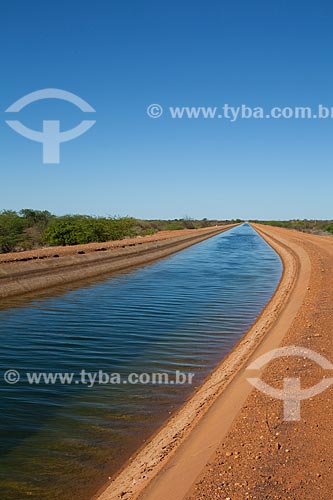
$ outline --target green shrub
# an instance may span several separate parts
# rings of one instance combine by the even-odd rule
[[[0,252],[11,252],[23,241],[24,237],[24,230],[26,226],[26,221],[19,216],[15,211],[8,210],[0,211]]]

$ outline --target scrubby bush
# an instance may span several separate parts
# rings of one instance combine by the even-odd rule
[[[56,218],[47,226],[44,236],[44,241],[52,245],[70,245],[121,239],[127,237],[135,236],[135,219],[127,217],[121,218],[97,218],[85,216],[65,216]]]
[[[186,217],[181,219],[165,220],[142,220],[129,217],[97,217],[77,215],[56,216],[47,211],[28,209],[23,209],[19,212],[5,210],[0,213],[0,252],[38,248],[43,245],[71,245],[122,239],[128,237],[150,235],[159,231],[168,230],[194,229],[224,224],[230,222],[204,219],[197,220]]]
[[[329,233],[333,233],[333,221],[325,220],[313,220],[303,219],[305,220],[293,219],[295,220],[275,221],[253,221],[265,224],[280,227],[299,230],[299,231],[320,234],[324,232]]]
[[[9,252],[14,250],[24,239],[24,230],[26,226],[26,222],[23,218],[19,216],[17,212],[10,210],[4,210],[0,212],[0,252]]]

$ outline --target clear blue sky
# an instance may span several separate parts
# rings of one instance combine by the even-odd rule
[[[74,0],[40,1],[4,0],[1,5],[0,49],[1,53],[1,90],[0,153],[1,163],[0,208],[28,208],[47,209],[58,214],[73,213],[130,215],[145,218],[175,218],[187,215],[197,218],[332,218],[333,154],[333,120],[243,120],[232,123],[221,120],[173,120],[166,115],[156,120],[147,117],[146,108],[150,103],[159,103],[163,106],[218,106],[223,104],[257,106],[297,106],[333,105],[333,39],[332,20],[333,8],[330,1],[268,1],[181,0],[155,1]],[[61,147],[61,165],[43,165],[40,144],[25,139],[14,132],[4,123],[7,107],[25,94],[48,87],[64,89],[79,95],[96,109],[97,124],[83,136]],[[31,104],[20,115],[21,122],[33,128],[41,128],[41,119],[61,119],[63,129],[71,128],[85,117],[73,105],[52,101]]]

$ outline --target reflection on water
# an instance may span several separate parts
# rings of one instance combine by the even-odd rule
[[[89,372],[118,372],[125,376],[132,372],[173,372],[178,370],[195,373],[194,385],[96,385],[91,388],[80,384],[66,385],[29,385],[25,379],[15,385],[7,385],[1,380],[1,456],[0,461],[1,499],[22,500],[26,498],[37,500],[87,500],[150,434],[182,403],[235,344],[254,321],[275,290],[281,275],[281,261],[273,250],[247,225],[243,225],[189,248],[166,259],[128,273],[118,274],[103,282],[68,291],[60,296],[36,299],[19,307],[0,311],[1,356],[0,361],[1,376],[7,369],[15,369],[21,372],[44,371],[77,373],[84,369]]]

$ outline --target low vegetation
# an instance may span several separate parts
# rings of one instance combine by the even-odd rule
[[[170,220],[141,220],[130,217],[96,217],[81,215],[74,215],[56,216],[47,211],[28,209],[23,209],[18,212],[10,210],[0,211],[0,253],[33,249],[44,246],[61,245],[70,245],[121,239],[128,237],[141,236],[152,234],[162,230],[194,229],[226,224],[232,222],[241,222],[240,218],[234,221],[210,220],[206,219],[196,220],[189,218]]]
[[[276,221],[262,221],[256,220],[250,221],[269,225],[298,230],[304,232],[316,234],[333,234],[333,220],[311,220],[303,219],[305,220],[294,219],[296,220]]]

